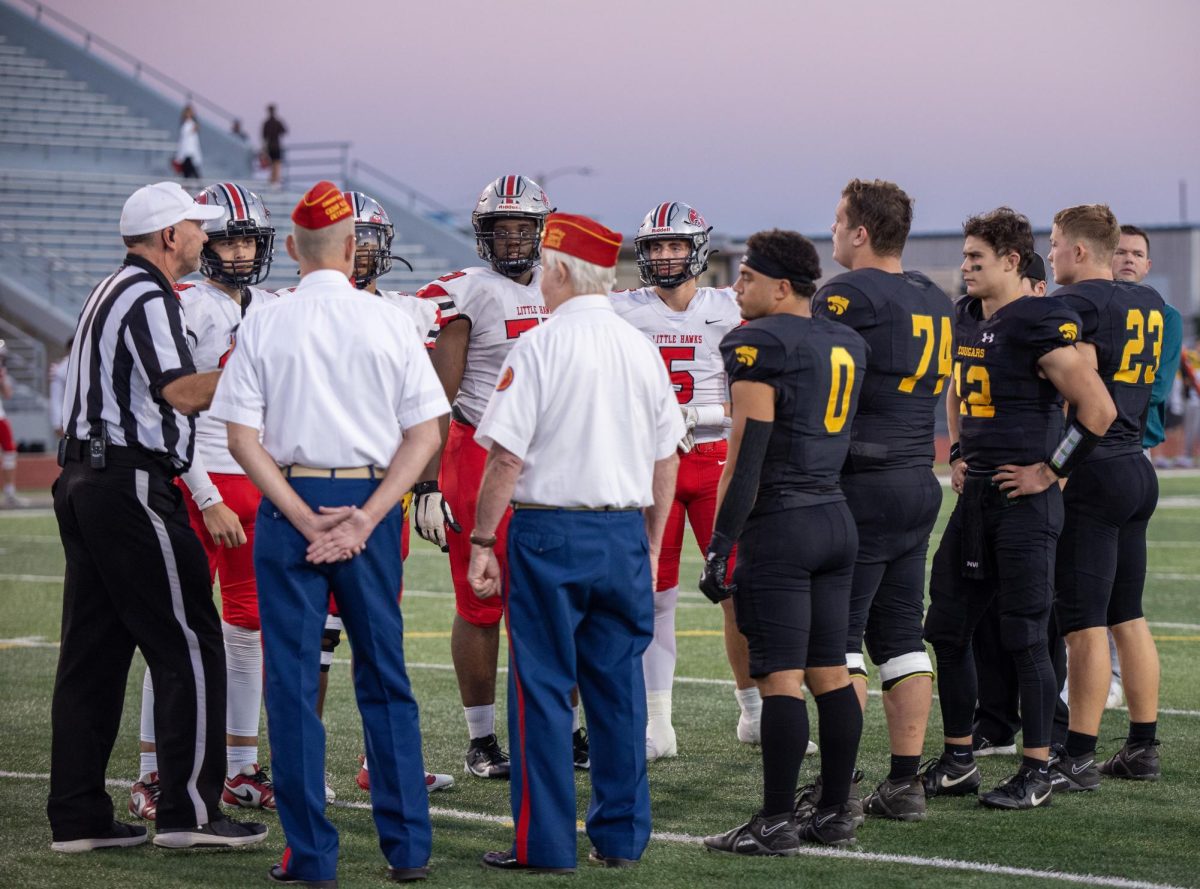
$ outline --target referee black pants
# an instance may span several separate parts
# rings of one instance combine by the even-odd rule
[[[205,552],[189,525],[180,490],[155,459],[130,450],[110,448],[107,469],[95,470],[83,462],[68,462],[54,487],[54,505],[66,557],[60,655],[53,697],[50,795],[47,809],[55,842],[91,837],[105,833],[113,820],[113,803],[105,789],[106,769],[121,720],[127,677],[135,647],[142,649],[155,686],[155,723],[161,792],[157,817],[158,828],[196,826],[217,818],[224,773],[225,664],[219,619],[214,606]]]

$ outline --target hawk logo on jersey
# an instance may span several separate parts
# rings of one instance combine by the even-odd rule
[[[735,349],[736,360],[741,364],[749,367],[754,365],[757,359],[758,351],[757,347],[747,346],[740,346]]]
[[[836,315],[843,315],[850,304],[848,298],[838,295],[827,297],[827,304],[830,310]]]
[[[511,386],[514,378],[514,372],[512,367],[507,367],[496,385],[496,391],[504,391]]]
[[[1066,322],[1058,328],[1063,339],[1067,342],[1076,342],[1078,335],[1078,329],[1076,324],[1072,322]]]

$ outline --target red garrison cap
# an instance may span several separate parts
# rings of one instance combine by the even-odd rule
[[[337,222],[342,219],[352,215],[353,211],[340,189],[331,182],[322,180],[309,189],[300,200],[293,211],[291,218],[296,225],[311,230],[317,230]]]
[[[608,268],[614,267],[617,262],[622,236],[588,217],[563,213],[550,213],[546,219],[543,232],[542,244],[544,248],[561,252],[598,266]]]

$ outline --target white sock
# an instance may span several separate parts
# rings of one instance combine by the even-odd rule
[[[361,767],[363,771],[369,771],[368,761],[365,753],[362,762]]]
[[[743,689],[735,689],[735,695],[742,713],[748,718],[756,720],[761,717],[762,702],[760,692],[757,686],[753,686]]]
[[[5,495],[14,496],[16,495],[15,483],[6,483],[3,488],[3,492]]]
[[[581,706],[577,703],[573,708],[572,733],[579,731],[582,725],[581,714]]]
[[[141,752],[139,758],[140,780],[144,780],[152,773],[158,770],[156,750],[149,752]]]
[[[144,674],[140,716],[140,740],[152,744],[156,741],[153,716],[154,704],[154,691],[150,672],[147,668]],[[144,780],[150,773],[157,771],[157,756],[156,751],[140,752],[140,778]]]
[[[672,688],[677,649],[675,635],[675,610],[679,591],[678,586],[654,593],[654,632],[653,637],[643,657],[643,668],[647,692],[667,691],[668,697]]]
[[[483,705],[463,708],[468,727],[470,739],[474,739],[486,737],[495,734],[495,709],[494,705]]]
[[[257,746],[226,745],[227,761],[227,777],[232,778],[239,774],[245,767],[257,764],[258,760]]]
[[[672,716],[672,691],[647,691],[647,711],[649,727],[652,731],[656,726],[670,727]]]

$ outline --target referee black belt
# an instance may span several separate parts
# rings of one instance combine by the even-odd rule
[[[554,510],[576,512],[604,512],[608,513],[619,512],[641,512],[641,507],[600,506],[596,507],[584,506],[559,506],[529,503],[513,502],[511,505],[513,510]]]
[[[121,446],[105,443],[104,456],[105,464],[123,468],[144,469],[171,477],[179,475],[181,471],[166,453],[154,451],[139,447]],[[60,465],[65,467],[66,463],[80,463],[86,466],[91,466],[91,439],[68,438],[61,443]]]
[[[386,474],[386,469],[373,466],[345,467],[331,468],[320,468],[297,464],[293,464],[280,468],[284,475],[289,478],[315,478],[344,480],[353,479],[383,479]]]

